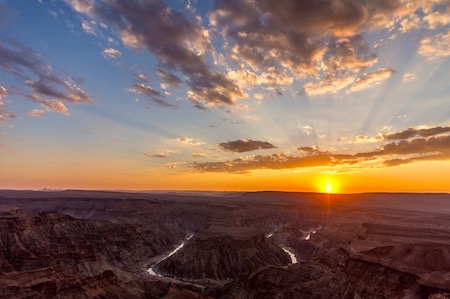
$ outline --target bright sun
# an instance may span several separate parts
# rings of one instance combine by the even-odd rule
[[[320,180],[319,180],[317,186],[321,193],[334,194],[339,192],[340,190],[340,186],[339,181],[333,178],[324,178]]]

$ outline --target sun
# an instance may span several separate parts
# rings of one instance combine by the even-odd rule
[[[321,193],[334,194],[339,192],[340,186],[339,182],[336,178],[332,178],[328,177],[327,178],[323,178],[319,180],[318,179],[317,186]]]

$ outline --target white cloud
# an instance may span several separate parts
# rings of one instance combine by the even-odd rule
[[[450,56],[450,29],[446,34],[442,33],[438,34],[433,37],[426,37],[421,40],[420,45],[418,52],[429,60],[433,60],[441,57]]]
[[[82,23],[82,27],[83,31],[84,31],[89,34],[96,35],[96,34],[93,27],[92,27],[91,23],[90,23],[85,20],[83,20]]]
[[[119,50],[112,48],[107,48],[102,51],[102,55],[106,58],[115,59],[122,55],[122,54]]]
[[[51,111],[61,113],[67,115],[68,115],[68,110],[67,108],[61,101],[52,99],[53,100],[44,100],[41,104],[41,106],[45,108],[47,111]]]
[[[38,118],[43,117],[43,116],[45,112],[46,111],[38,109],[34,109],[32,110],[27,112],[27,113],[29,116],[38,117]]]
[[[395,70],[387,68],[381,68],[376,71],[371,73],[366,73],[361,77],[356,80],[352,86],[348,91],[348,92],[352,92],[359,91],[372,87],[379,84],[383,81],[395,74]]]
[[[200,140],[197,140],[186,137],[180,137],[176,139],[179,142],[186,145],[195,146],[200,146],[206,144]]]

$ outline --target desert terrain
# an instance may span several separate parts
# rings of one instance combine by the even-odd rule
[[[60,191],[19,191],[1,190],[0,198],[0,298],[434,298],[450,298],[450,194],[371,193],[346,195],[309,193],[261,192],[240,193],[176,192],[122,192],[70,190]]]

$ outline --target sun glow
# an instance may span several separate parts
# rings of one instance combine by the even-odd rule
[[[323,178],[325,179],[321,179],[319,183],[318,181],[318,185],[320,192],[325,193],[338,193],[339,185],[339,184],[335,179],[329,178]]]

